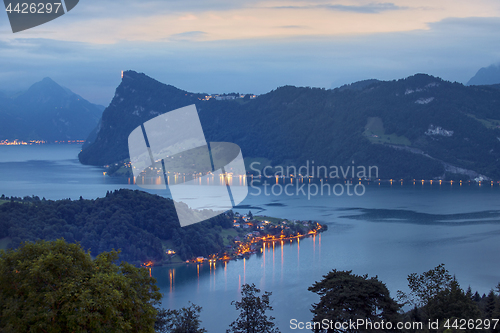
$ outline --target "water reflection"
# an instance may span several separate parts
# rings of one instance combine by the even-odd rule
[[[278,251],[278,259],[279,283],[283,282],[287,269],[286,265],[290,265],[299,270],[301,258],[300,253],[306,250],[308,254],[305,257],[317,263],[316,252],[316,247],[321,248],[321,235],[313,235],[309,237],[301,239],[290,239],[287,247],[284,240],[279,240],[264,242],[260,252],[249,257],[231,261],[207,261],[195,264],[180,264],[176,266],[157,267],[153,267],[152,272],[153,276],[157,279],[162,291],[171,294],[176,293],[176,286],[183,286],[191,283],[195,278],[197,283],[198,293],[200,290],[200,282],[202,286],[208,284],[208,291],[215,291],[223,286],[224,291],[228,289],[228,266],[233,266],[233,272],[238,269],[238,286],[247,283],[247,280],[249,260],[253,262],[260,260],[260,267],[259,274],[262,274],[262,280],[266,280],[266,272],[271,271],[272,282],[275,283],[276,263],[276,254]],[[255,274],[253,263],[251,275]],[[223,270],[217,269],[218,266],[223,266]],[[291,261],[284,261],[289,256]],[[319,249],[318,256],[322,253]],[[320,241],[317,246],[317,239]]]
[[[260,177],[255,177],[251,175],[234,175],[230,173],[221,174],[217,178],[213,173],[210,177],[200,174],[180,174],[166,173],[166,180],[168,185],[176,185],[185,183],[194,180],[196,185],[209,186],[262,186],[265,184],[272,185],[273,183],[276,185],[299,184],[306,182],[311,184],[336,183],[345,184],[348,182],[361,185],[370,185],[373,180],[365,179],[346,179],[334,178],[326,179],[302,177],[274,177],[270,178]],[[464,181],[460,180],[456,181],[430,180],[414,180],[409,183],[415,186],[418,182],[422,187],[427,186],[432,186],[438,184],[439,186],[446,185],[452,186],[454,182],[459,182],[461,186],[465,184],[472,186],[482,186],[484,182],[480,181]],[[141,176],[125,178],[129,185],[161,185],[163,176],[160,172],[155,178]],[[397,184],[401,187],[405,186],[403,179],[397,180],[390,179],[386,180],[376,179],[375,182],[378,186],[385,185],[391,187]],[[487,181],[492,186],[499,185],[500,181]],[[201,181],[204,176],[206,181]]]
[[[235,185],[244,186],[248,186],[248,176],[242,175],[234,175],[230,173],[221,174],[217,178],[213,173],[210,177],[205,177],[206,182],[202,182],[203,175],[199,174],[191,175],[187,175],[172,174],[168,173],[166,176],[167,183],[170,185],[176,185],[185,183],[190,181],[195,180],[197,185],[220,186]],[[127,180],[128,184],[141,185],[157,185],[162,184],[163,174],[159,174],[154,177],[145,177],[142,175],[138,177],[128,177]],[[278,183],[278,178],[276,178],[276,182]]]

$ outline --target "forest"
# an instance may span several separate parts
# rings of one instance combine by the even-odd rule
[[[4,203],[0,205],[0,239],[9,239],[8,248],[18,248],[22,242],[28,241],[65,239],[69,243],[79,242],[85,251],[89,250],[94,257],[105,251],[120,250],[120,260],[136,264],[151,260],[156,263],[165,263],[172,259],[164,250],[174,248],[179,259],[184,260],[199,256],[207,257],[224,249],[224,242],[220,234],[222,230],[232,228],[233,221],[228,215],[223,214],[203,222],[183,228],[180,226],[172,200],[144,192],[122,189],[108,193],[105,197],[92,200],[83,199],[75,200],[70,199],[53,201],[37,197],[14,198],[2,197]]]
[[[265,160],[271,165],[303,165],[307,161],[315,161],[317,165],[349,166],[353,160],[356,165],[378,166],[381,179],[473,179],[480,174],[495,179],[500,179],[497,161],[500,157],[500,90],[486,86],[466,86],[421,73],[404,79],[389,81],[368,80],[330,90],[307,87],[284,86],[250,100],[243,98],[228,101],[206,100],[204,94],[190,93],[159,82],[143,74],[126,71],[122,82],[116,90],[115,98],[103,113],[101,125],[89,138],[79,157],[81,163],[109,167],[109,173],[113,173],[129,160],[127,141],[129,133],[141,124],[159,115],[195,103],[207,142],[231,142],[239,145],[246,161]]]
[[[117,251],[103,252],[94,258],[78,244],[68,243],[61,239],[54,241],[25,242],[15,250],[0,251],[0,330],[8,332],[25,332],[36,327],[49,332],[111,332],[206,333],[200,318],[201,307],[194,304],[178,309],[165,309],[160,305],[161,295],[155,281],[144,268],[136,268],[123,260],[119,266],[115,263],[119,260]],[[443,263],[426,272],[409,274],[407,291],[398,291],[395,298],[378,276],[358,275],[349,270],[332,270],[307,289],[318,295],[318,302],[303,307],[312,312],[310,321],[301,322],[290,317],[289,328],[325,333],[332,332],[399,332],[403,333],[424,332],[481,332],[492,333],[500,332],[500,283],[486,294],[481,295],[470,287],[463,289],[456,277],[451,275]],[[226,333],[278,333],[285,328],[282,322],[281,329],[274,323],[274,316],[268,315],[272,310],[272,292],[263,292],[254,285],[244,284],[241,289],[241,299],[231,302],[241,314],[230,325]]]

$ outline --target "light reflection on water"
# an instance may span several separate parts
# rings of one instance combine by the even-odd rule
[[[310,309],[312,304],[318,301],[318,297],[306,289],[332,269],[351,270],[357,274],[377,275],[388,287],[394,297],[396,290],[406,290],[406,278],[409,273],[426,271],[444,262],[465,289],[469,286],[481,293],[486,292],[500,281],[500,270],[496,258],[500,245],[500,228],[498,224],[467,225],[458,227],[446,227],[436,225],[398,224],[379,222],[353,221],[337,217],[331,224],[328,231],[319,235],[298,240],[267,243],[262,253],[255,254],[248,259],[226,262],[219,262],[212,266],[208,263],[198,265],[184,264],[174,267],[153,267],[153,273],[164,295],[163,306],[170,308],[180,308],[190,301],[203,307],[202,320],[209,332],[221,332],[238,316],[230,302],[238,299],[242,283],[253,283],[262,290],[273,292],[271,299],[274,310],[272,315],[276,317],[281,331],[288,332],[288,322],[292,317],[305,322],[311,319]]]
[[[223,263],[166,267],[153,267],[152,272],[164,294],[164,307],[179,308],[191,301],[203,307],[201,320],[209,332],[223,332],[238,315],[230,301],[237,300],[242,283],[255,283],[258,288],[273,292],[271,298],[273,313],[282,332],[288,332],[288,322],[292,317],[302,321],[311,320],[310,306],[319,299],[306,289],[333,268],[353,271],[357,274],[378,275],[394,296],[397,289],[405,290],[407,275],[414,272],[420,273],[443,263],[462,285],[485,294],[500,281],[500,267],[497,260],[500,247],[500,188],[498,184],[445,183],[416,181],[402,183],[396,179],[392,184],[372,182],[366,185],[366,194],[361,197],[338,196],[317,196],[309,199],[303,195],[288,196],[256,195],[251,186],[249,196],[236,211],[293,219],[320,221],[329,225],[329,230],[323,234],[305,239],[267,244],[264,251],[247,259]],[[48,146],[16,147],[0,146],[0,194],[15,196],[37,195],[51,199],[104,197],[107,191],[121,188],[138,189],[129,179],[103,176],[104,169],[79,164],[76,157],[81,147],[75,146]],[[270,184],[303,183],[311,180],[277,178]],[[209,186],[200,186],[197,190],[204,196]],[[168,197],[168,191],[160,192],[150,191]],[[233,177],[233,184],[240,179]],[[359,216],[354,219],[348,215]]]
[[[251,258],[242,257],[241,259],[228,261],[205,261],[202,263],[189,263],[152,268],[153,276],[157,278],[161,287],[165,288],[167,284],[169,293],[175,292],[177,284],[181,287],[191,280],[189,277],[196,270],[196,278],[198,285],[202,279],[209,278],[209,291],[213,291],[217,290],[215,281],[221,279],[221,274],[223,274],[225,287],[227,287],[227,267],[239,263],[243,265],[243,269],[242,274],[238,275],[243,284],[246,283],[246,278],[247,274],[246,267],[247,260]],[[264,242],[261,251],[251,255],[262,260],[261,265],[264,276],[267,271],[266,266],[274,273],[276,270],[275,253],[279,251],[279,264],[283,272],[284,258],[284,253],[287,246],[296,251],[296,262],[297,268],[300,268],[300,243],[308,242],[312,242],[313,259],[317,261],[316,252],[316,243],[318,243],[318,256],[321,256],[321,234],[314,234],[308,237],[285,240],[277,240]],[[279,282],[283,282],[283,275],[281,271]],[[272,278],[273,283],[277,282],[273,273]]]
[[[189,181],[194,180],[198,180],[195,185],[212,186],[224,186],[228,185],[233,186],[245,186],[248,184],[247,180],[247,176],[243,176],[241,175],[237,176],[227,175],[227,177],[223,177],[222,173],[219,178],[212,174],[212,177],[205,177],[206,181],[202,183],[202,178],[198,175],[168,175],[164,178],[161,174],[153,178],[148,178],[144,176],[139,175],[139,178],[133,177],[127,177],[127,184],[140,185],[158,185],[162,184],[162,178],[165,179],[168,185],[174,185],[183,184]]]
[[[303,283],[313,283],[312,277],[321,270],[321,250],[321,243],[322,233],[305,238],[282,241],[266,242],[261,251],[247,258],[231,261],[220,261],[215,263],[205,262],[201,264],[183,264],[176,266],[154,267],[152,271],[154,277],[158,280],[158,284],[164,294],[163,305],[168,308],[176,308],[186,305],[190,301],[203,307],[202,318],[204,325],[212,332],[224,331],[232,320],[236,319],[234,308],[230,302],[238,299],[242,283],[255,283],[257,287],[264,291],[272,291],[271,301],[276,310],[274,316],[294,308],[298,304],[303,304],[307,310],[308,305],[300,301],[296,304],[288,304],[290,296],[302,289]],[[302,270],[302,260],[306,260],[315,267],[313,271]],[[309,281],[301,281],[309,274]],[[283,290],[289,296],[285,298],[282,294]],[[287,331],[285,326],[282,331]],[[311,301],[316,301],[311,297]]]

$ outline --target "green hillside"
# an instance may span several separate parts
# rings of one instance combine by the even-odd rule
[[[467,179],[481,176],[500,179],[500,170],[497,166],[500,156],[500,90],[485,86],[466,86],[423,74],[419,74],[396,81],[369,80],[331,90],[285,86],[253,99],[217,100],[213,98],[205,100],[205,94],[194,94],[164,84],[132,71],[127,70],[112,102],[104,112],[100,126],[93,142],[84,148],[79,157],[82,164],[111,165],[118,163],[115,169],[128,159],[127,139],[130,132],[144,122],[166,112],[191,104],[196,104],[207,141],[221,141],[234,142],[240,146],[246,159],[264,161],[272,165],[303,165],[308,161],[314,161],[316,165],[335,166],[349,165],[378,166],[380,178],[430,179],[441,178]]]
[[[149,260],[159,263],[177,262],[199,256],[207,257],[211,254],[221,252],[225,249],[225,240],[220,236],[233,233],[233,220],[224,214],[181,229],[172,200],[143,192],[122,189],[108,194],[103,198],[92,200],[41,200],[37,197],[20,199],[0,205],[0,248],[17,248],[23,241],[52,240],[63,238],[68,242],[79,242],[85,250],[90,250],[93,256],[105,251],[121,250],[120,259],[136,264]],[[172,257],[165,253],[168,248],[176,249],[176,255]]]

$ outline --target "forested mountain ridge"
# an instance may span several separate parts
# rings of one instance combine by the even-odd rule
[[[172,200],[143,192],[122,189],[114,192],[108,192],[106,197],[93,200],[60,200],[54,201],[28,197],[22,202],[11,201],[0,205],[0,239],[7,237],[10,241],[9,248],[17,248],[23,241],[52,240],[63,238],[68,242],[79,242],[85,250],[90,250],[94,256],[104,251],[121,250],[120,259],[136,264],[149,260],[157,262],[168,262],[170,258],[165,252],[167,243],[175,249],[178,257],[184,260],[199,256],[208,256],[224,249],[224,242],[219,233],[224,229],[232,228],[233,220],[224,214],[184,228],[180,226]]]
[[[0,96],[0,140],[41,140],[51,142],[56,141],[79,140],[85,140],[91,131],[98,123],[103,111],[102,107],[91,103],[66,88],[61,86],[48,77],[32,85],[27,91],[9,96]]]
[[[241,146],[244,158],[265,160],[272,165],[303,165],[308,161],[314,161],[316,165],[335,166],[349,165],[378,166],[379,178],[432,179],[440,178],[465,179],[481,176],[500,179],[500,170],[497,166],[500,158],[500,90],[486,86],[466,86],[423,74],[418,74],[405,79],[390,81],[367,80],[331,90],[317,88],[285,86],[253,99],[218,100],[205,98],[206,94],[189,93],[132,71],[127,71],[111,103],[105,111],[94,140],[84,148],[79,157],[83,164],[106,165],[128,160],[127,138],[131,131],[144,122],[166,112],[191,104],[196,104],[207,141],[222,141],[233,142]]]

